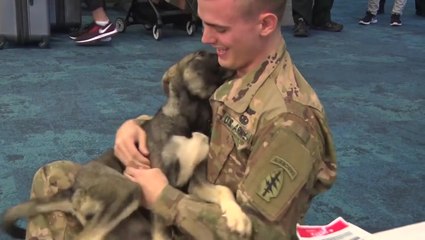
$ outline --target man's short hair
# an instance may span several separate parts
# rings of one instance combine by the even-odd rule
[[[245,14],[247,14],[247,17],[257,14],[264,11],[270,12],[274,14],[278,17],[279,23],[282,19],[286,4],[286,0],[238,0],[245,9]]]

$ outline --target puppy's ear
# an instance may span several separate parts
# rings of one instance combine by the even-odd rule
[[[170,88],[169,90],[170,81],[171,81],[177,77],[179,73],[178,72],[178,64],[176,63],[167,70],[164,74],[162,78],[162,85],[164,92],[168,97],[169,95],[169,94]]]

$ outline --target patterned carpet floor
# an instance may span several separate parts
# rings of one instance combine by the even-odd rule
[[[414,1],[409,2],[402,17],[404,25],[400,27],[389,27],[390,3],[386,8],[386,14],[379,16],[379,23],[369,26],[359,26],[356,21],[365,13],[366,1],[335,0],[332,19],[346,26],[341,33],[312,31],[310,37],[304,39],[294,38],[290,27],[282,28],[289,50],[296,64],[318,93],[326,109],[336,144],[339,166],[338,180],[331,190],[316,198],[306,218],[306,224],[325,224],[339,216],[371,232],[379,231],[425,220],[425,171],[424,167],[425,151],[425,80],[425,18],[414,15]],[[0,213],[6,208],[28,198],[33,173],[42,165],[55,160],[70,159],[79,162],[84,162],[95,157],[113,144],[116,129],[125,120],[143,113],[152,114],[164,100],[160,83],[163,72],[176,61],[189,52],[208,47],[201,44],[199,31],[192,37],[177,29],[165,28],[162,41],[155,41],[150,32],[135,24],[114,38],[112,43],[96,47],[78,47],[64,34],[53,34],[50,49],[40,49],[35,46],[22,47],[11,45],[0,51]],[[109,15],[114,18],[126,14],[112,9]],[[87,12],[83,21],[90,20]],[[1,234],[0,239],[9,239]]]

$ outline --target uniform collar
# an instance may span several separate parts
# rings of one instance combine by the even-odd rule
[[[282,41],[274,51],[270,53],[266,59],[262,63],[262,64],[252,71],[240,78],[236,78],[225,83],[216,90],[212,97],[212,100],[223,102],[228,107],[237,113],[241,113],[245,111],[255,94],[261,86],[270,76],[281,65],[283,61],[281,61],[286,52],[286,45],[283,39]]]

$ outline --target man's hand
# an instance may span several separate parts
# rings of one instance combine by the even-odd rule
[[[135,120],[131,119],[126,121],[121,125],[117,131],[115,139],[114,152],[117,158],[127,167],[131,165],[141,165],[150,166],[150,162],[148,158],[149,152],[147,148],[147,137],[145,132],[138,124]]]
[[[123,174],[129,178],[129,179],[137,183],[141,187],[143,194],[144,199],[143,200],[143,205],[148,209],[150,209],[152,205],[156,202],[164,188],[169,184],[167,179],[163,172],[158,168],[138,167],[140,168],[131,167],[127,167]]]

